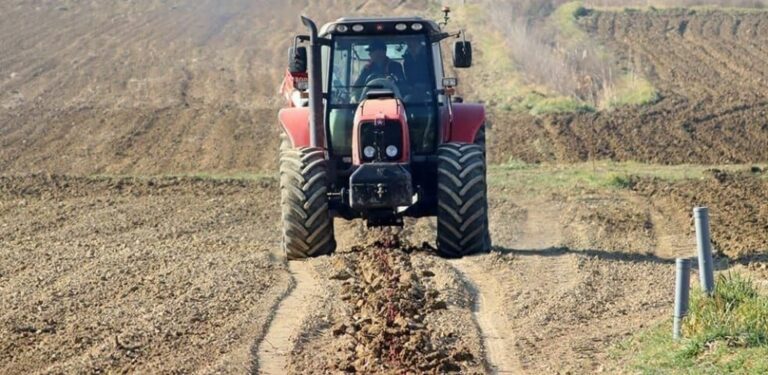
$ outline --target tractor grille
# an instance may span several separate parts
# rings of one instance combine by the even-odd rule
[[[366,162],[377,161],[397,161],[403,156],[403,139],[402,128],[400,122],[395,120],[386,120],[383,126],[378,127],[372,122],[366,122],[360,125],[360,145],[361,159]],[[368,158],[363,151],[367,146],[373,146],[376,150],[375,156]],[[396,155],[392,157],[388,157],[385,152],[386,148],[390,146],[396,146],[398,151]]]

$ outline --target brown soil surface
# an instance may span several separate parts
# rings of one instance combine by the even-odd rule
[[[710,208],[712,239],[716,251],[733,258],[768,253],[768,199],[768,180],[762,172],[754,173],[730,173],[713,170],[710,176],[701,180],[692,180],[672,183],[651,179],[644,179],[635,182],[633,189],[658,204],[667,205],[667,214],[676,216],[688,223],[687,232],[692,234],[693,223],[692,208],[698,206],[706,206]]]
[[[242,372],[251,366],[251,351],[258,338],[263,336],[271,309],[289,287],[290,277],[285,265],[272,254],[279,244],[279,232],[260,223],[277,221],[276,184],[271,182],[211,181],[184,179],[111,180],[37,176],[24,178],[0,177],[0,306],[0,373],[110,373],[127,371],[141,373]]]
[[[471,317],[471,296],[467,295],[452,299],[457,290],[448,290],[443,284],[450,281],[452,287],[457,288],[455,276],[447,273],[449,268],[434,263],[445,263],[429,255],[410,253],[417,249],[400,247],[395,243],[375,239],[364,247],[357,247],[328,259],[313,261],[327,286],[328,293],[323,304],[324,318],[306,322],[302,342],[294,349],[289,368],[292,373],[334,373],[339,371],[347,373],[443,373],[448,372],[483,373],[482,343]]]
[[[201,172],[249,172],[275,169],[278,138],[277,110],[284,104],[277,91],[285,71],[287,51],[294,35],[305,31],[297,15],[308,14],[323,23],[347,14],[424,13],[426,1],[343,1],[205,0],[89,1],[67,0],[33,2],[5,1],[0,4],[0,43],[3,51],[0,61],[0,172],[26,173],[39,172],[74,174],[152,174]]]
[[[689,220],[674,218],[688,212],[679,193],[715,183],[664,184],[658,181],[637,181],[633,191],[586,191],[567,196],[552,193],[536,196],[495,188],[490,191],[492,234],[497,247],[495,253],[452,262],[437,258],[421,243],[434,241],[434,220],[412,221],[397,235],[417,247],[375,242],[393,235],[364,230],[360,223],[338,223],[339,253],[288,267],[280,260],[276,181],[207,180],[188,178],[134,179],[88,178],[35,175],[0,178],[0,298],[4,308],[0,317],[0,373],[73,372],[332,373],[339,370],[397,373],[407,371],[480,373],[509,370],[523,373],[560,372],[584,373],[621,367],[607,356],[611,346],[638,329],[666,318],[670,314],[673,258],[693,254]],[[760,231],[739,232],[740,217],[758,217],[744,207],[764,207],[746,194],[766,187],[763,178],[726,175],[714,197],[728,203],[712,221],[718,247],[729,230],[742,237],[738,243],[765,243]],[[760,271],[766,260],[754,259],[749,271]]]
[[[426,1],[361,1],[278,2],[265,0],[105,2],[68,1],[30,4],[10,1],[0,4],[0,41],[4,51],[0,65],[0,171],[17,173],[42,172],[77,174],[148,174],[210,172],[229,173],[273,170],[278,137],[276,114],[282,102],[276,92],[283,73],[284,55],[291,35],[303,31],[296,16],[304,11],[322,22],[347,14],[424,14],[433,10]],[[528,161],[573,161],[593,159],[633,160],[666,163],[710,163],[768,161],[768,118],[765,82],[768,77],[768,12],[666,11],[640,13],[596,12],[582,19],[584,29],[618,56],[619,64],[644,73],[660,91],[663,99],[653,106],[587,114],[539,117],[492,110],[489,138],[494,163],[517,159]],[[487,84],[480,65],[466,77],[468,85]],[[270,9],[270,20],[263,22],[263,9]]]
[[[494,253],[455,261],[439,259],[422,242],[434,243],[435,220],[410,221],[398,234],[402,245],[379,241],[393,236],[366,230],[363,224],[336,221],[339,253],[288,267],[281,259],[277,182],[180,178],[87,178],[56,175],[131,174],[237,173],[274,170],[278,137],[275,113],[280,103],[275,93],[290,36],[301,30],[296,16],[303,12],[324,21],[346,14],[413,14],[433,10],[426,1],[325,1],[209,0],[89,1],[0,2],[0,225],[0,373],[233,373],[440,372],[589,373],[615,370],[622,365],[607,355],[613,343],[670,315],[673,258],[693,255],[690,207],[707,203],[713,210],[713,237],[720,251],[736,256],[766,250],[765,176],[715,173],[707,180],[672,183],[655,180],[636,180],[632,191],[604,190],[532,194],[493,187],[489,194]],[[489,135],[493,160],[568,161],[602,158],[670,163],[768,160],[765,90],[768,18],[765,13],[743,14],[668,11],[656,13],[595,13],[584,19],[584,27],[627,61],[637,61],[664,96],[651,107],[590,114],[535,118],[525,115],[496,114]],[[755,265],[766,266],[765,258],[752,258]]]
[[[529,161],[556,161],[569,162],[596,159],[629,160],[667,164],[692,163],[712,164],[723,163],[742,163],[768,160],[768,51],[768,12],[707,11],[665,10],[645,12],[595,12],[579,21],[589,34],[617,55],[618,65],[647,76],[663,97],[656,104],[637,108],[623,108],[595,113],[548,116],[538,118],[495,111],[493,119],[494,128],[488,135],[495,162],[505,162],[511,158]]]

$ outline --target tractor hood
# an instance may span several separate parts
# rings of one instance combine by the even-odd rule
[[[402,103],[399,99],[389,98],[384,99],[371,99],[365,100],[359,105],[355,120],[355,122],[372,121],[379,119],[387,120],[385,119],[397,120],[401,118],[405,118],[405,111]]]
[[[367,146],[373,146],[370,142],[370,132],[380,132],[382,137],[386,139],[386,145],[379,145],[375,147],[385,147],[389,145],[396,145],[398,150],[395,158],[390,158],[389,162],[405,162],[410,159],[410,143],[406,112],[403,104],[398,98],[387,97],[375,99],[367,99],[360,103],[354,118],[353,137],[353,165],[360,165],[366,160],[361,151]]]

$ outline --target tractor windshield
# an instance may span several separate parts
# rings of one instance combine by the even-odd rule
[[[331,148],[336,155],[351,155],[351,140],[354,114],[359,104],[370,90],[390,90],[404,103],[408,117],[411,144],[413,153],[427,153],[433,151],[437,135],[437,100],[432,47],[425,34],[409,35],[355,36],[335,37],[331,55],[328,97],[328,120],[331,136]]]

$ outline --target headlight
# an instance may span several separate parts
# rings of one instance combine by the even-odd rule
[[[358,32],[362,32],[364,30],[364,26],[361,24],[357,24],[352,27],[352,29],[353,31]]]
[[[389,158],[393,158],[397,156],[399,151],[397,147],[393,145],[391,145],[386,148],[386,154]]]
[[[365,157],[371,159],[369,158],[373,158],[375,156],[376,150],[373,146],[368,146],[364,148],[363,152]]]
[[[308,80],[304,79],[299,79],[301,80],[296,80],[295,79],[294,86],[297,90],[304,91],[308,90],[309,86],[309,84]]]
[[[308,106],[309,102],[307,97],[306,99],[299,90],[294,90],[291,95],[291,100],[294,106],[297,107],[303,107]]]
[[[405,31],[407,29],[407,25],[403,23],[398,23],[400,24],[396,24],[395,29],[399,31]]]
[[[410,27],[415,31],[419,31],[423,29],[423,25],[419,23],[415,23]]]
[[[349,29],[350,28],[346,25],[341,24],[343,25],[337,25],[336,30],[337,32],[344,33],[348,31]]]

